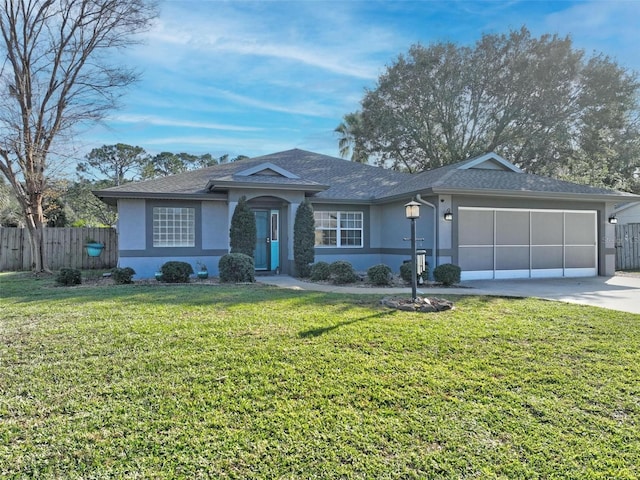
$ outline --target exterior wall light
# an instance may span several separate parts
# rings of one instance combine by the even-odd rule
[[[616,216],[615,215],[611,215],[608,219],[608,221],[609,223],[614,225],[618,223],[618,220]]]
[[[453,219],[453,214],[450,209],[447,209],[444,213],[443,217],[445,221],[452,221]]]

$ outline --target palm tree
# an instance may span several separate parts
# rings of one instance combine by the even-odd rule
[[[359,163],[368,163],[369,157],[362,142],[359,138],[359,133],[362,128],[362,117],[360,112],[355,112],[344,115],[342,122],[333,131],[340,135],[338,143],[339,148],[339,152],[342,158],[347,158],[350,156],[351,161]]]

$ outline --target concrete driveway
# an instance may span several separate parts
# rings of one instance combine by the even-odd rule
[[[482,295],[524,297],[532,297],[601,307],[616,310],[640,314],[640,274],[628,274],[609,277],[566,278],[558,279],[488,280],[467,281],[461,284],[461,288],[418,288],[418,295],[431,296],[446,294],[467,295]],[[383,288],[355,286],[339,286],[306,282],[285,275],[257,277],[257,280],[262,283],[300,290],[319,291],[341,293],[401,295],[411,295],[411,288]]]
[[[463,282],[478,294],[524,297],[531,297],[596,306],[604,308],[640,314],[640,276],[624,275],[618,275],[611,277],[597,277],[575,278],[477,281]]]

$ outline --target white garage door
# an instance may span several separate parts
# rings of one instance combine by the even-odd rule
[[[458,254],[463,280],[482,279],[597,276],[597,211],[477,208],[461,206],[458,211]]]

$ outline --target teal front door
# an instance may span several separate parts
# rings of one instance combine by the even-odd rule
[[[254,212],[256,223],[256,245],[254,253],[255,267],[256,270],[270,270],[270,264],[271,248],[270,243],[270,212],[267,210],[255,210]]]

